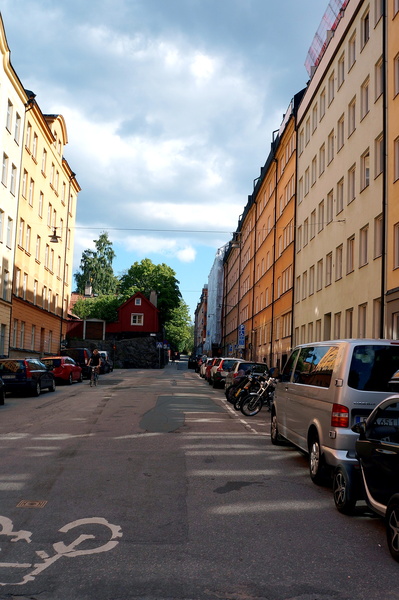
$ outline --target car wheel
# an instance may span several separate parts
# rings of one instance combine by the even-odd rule
[[[386,529],[387,541],[388,547],[392,557],[399,562],[399,498],[395,497],[394,499],[390,501],[387,508],[386,517]]]
[[[54,392],[56,389],[56,385],[54,377],[51,383],[48,388],[48,389],[50,392]]]
[[[354,482],[350,478],[346,469],[340,466],[335,469],[333,476],[333,494],[335,505],[338,511],[344,514],[350,515],[353,514],[357,501]]]
[[[71,372],[68,378],[68,384],[71,385],[73,384],[73,377]]]
[[[309,446],[309,468],[310,476],[313,482],[317,485],[319,485],[325,482],[325,473],[319,440],[318,435],[314,433],[310,439]]]
[[[77,381],[80,383],[84,382],[83,381],[83,376],[82,372],[81,372]]]
[[[40,382],[36,382],[34,387],[33,390],[32,395],[37,396],[39,396],[41,392],[41,389]]]
[[[215,380],[214,379],[212,385],[214,389],[218,388],[219,386],[217,381]]]
[[[271,426],[270,431],[271,443],[274,445],[280,445],[284,444],[278,430],[277,417],[275,411],[272,412],[271,421]]]

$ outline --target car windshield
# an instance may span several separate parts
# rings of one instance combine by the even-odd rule
[[[388,383],[398,368],[399,362],[399,346],[367,345],[359,345],[354,348],[348,379],[348,386],[354,389],[365,391],[378,391],[385,392],[389,391]]]
[[[23,370],[24,362],[23,360],[7,360],[7,361],[0,363],[0,376],[1,374],[10,373],[14,373],[19,372]]]

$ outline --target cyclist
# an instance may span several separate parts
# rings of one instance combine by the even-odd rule
[[[98,349],[94,349],[91,357],[88,362],[88,366],[95,367],[97,378],[100,371],[100,367],[102,362],[101,356],[99,353]],[[90,382],[91,386],[94,378],[92,374]]]

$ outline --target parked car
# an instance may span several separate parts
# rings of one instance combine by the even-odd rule
[[[355,445],[356,455],[360,469],[350,471],[343,465],[339,465],[334,474],[333,487],[335,504],[338,510],[350,515],[354,510],[357,500],[364,498],[370,509],[378,515],[385,518],[388,548],[393,558],[399,562],[399,395],[394,395],[384,400],[376,406],[366,421],[354,425],[352,430],[359,436]]]
[[[216,357],[215,357],[211,359],[210,360],[207,364],[205,369],[204,378],[209,384],[210,382],[210,372],[212,367],[219,359]]]
[[[224,387],[227,375],[229,370],[238,359],[229,357],[227,358],[221,358],[211,367],[210,376],[210,382],[214,388]]]
[[[103,350],[99,350],[99,353],[102,361],[100,369],[100,373],[108,373],[113,371],[113,362],[109,357],[108,352]]]
[[[89,360],[91,356],[91,351],[87,348],[83,347],[81,348],[67,348],[61,350],[60,355],[64,356],[68,356],[72,358],[75,362],[77,364],[82,368],[82,372],[83,378],[90,379],[90,368],[88,365]]]
[[[351,428],[355,424],[365,419],[377,404],[392,394],[389,389],[389,383],[399,364],[399,345],[397,341],[385,340],[350,339],[326,341],[300,345],[293,350],[284,368],[276,386],[271,414],[271,440],[274,445],[286,439],[308,455],[310,476],[315,483],[322,483],[338,466],[342,466],[349,471],[356,467],[355,444],[357,437]]]
[[[5,404],[6,388],[4,383],[2,379],[0,377],[0,405],[4,405]]]
[[[46,366],[49,371],[53,373],[55,379],[71,385],[74,381],[78,382],[82,382],[83,378],[82,372],[82,368],[78,365],[75,362],[71,357],[65,356],[56,356],[54,357],[48,357],[42,358],[42,361]]]
[[[209,365],[213,362],[214,359],[209,357],[204,359],[203,358],[203,362],[200,368],[199,375],[200,373],[200,377],[205,378],[205,373],[208,366]]]
[[[191,354],[188,359],[188,369],[195,369],[197,365],[198,361],[198,357],[196,355],[192,354]]]
[[[252,361],[246,361],[242,359],[235,359],[235,361],[229,370],[226,375],[225,388],[225,394],[227,395],[229,387],[235,382],[237,378],[244,377],[249,370],[253,370],[254,374],[260,374],[262,375],[268,372],[268,367],[266,363],[260,363]]]
[[[42,390],[47,389],[54,392],[56,388],[55,378],[53,374],[47,370],[46,366],[42,361],[33,358],[19,359],[14,359],[9,358],[5,359],[0,359],[0,375],[5,385],[6,392],[26,392],[39,397]]]

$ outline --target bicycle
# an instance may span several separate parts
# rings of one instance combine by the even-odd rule
[[[98,371],[100,367],[94,366],[91,367],[90,387],[95,386],[97,386],[99,375]]]

